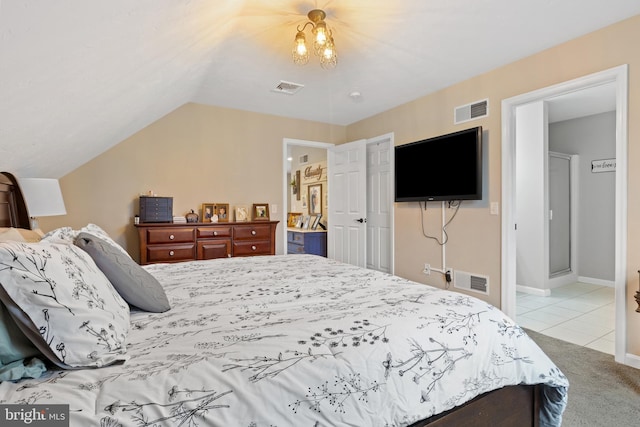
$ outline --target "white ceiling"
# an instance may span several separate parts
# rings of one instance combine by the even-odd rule
[[[441,0],[135,0],[88,1],[84,0],[0,0],[0,170],[11,171],[19,177],[60,177],[187,102],[195,102],[342,125],[346,125],[634,15],[640,14],[640,0],[627,0]],[[296,26],[304,23],[308,10],[322,7],[327,13],[327,24],[332,28],[339,57],[337,69],[322,70],[314,57],[304,68],[291,64],[291,51]],[[282,80],[303,84],[304,88],[294,96],[284,95],[270,91]],[[362,94],[356,101],[348,96],[355,90]]]

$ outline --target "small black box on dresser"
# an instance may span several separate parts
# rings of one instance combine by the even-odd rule
[[[139,210],[140,222],[146,223],[150,223],[173,222],[173,197],[144,196],[139,196]]]

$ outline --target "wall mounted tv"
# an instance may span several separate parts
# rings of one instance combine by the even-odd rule
[[[465,130],[398,146],[395,147],[395,202],[424,201],[482,200],[482,126]]]

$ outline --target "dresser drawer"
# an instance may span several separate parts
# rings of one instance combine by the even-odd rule
[[[211,239],[209,240],[203,240],[197,242],[197,260],[203,260],[219,258],[225,258],[231,256],[231,239]]]
[[[147,262],[153,263],[154,262],[175,262],[193,260],[195,257],[195,243],[188,244],[164,245],[147,246]]]
[[[268,224],[253,224],[255,225],[250,225],[234,226],[234,240],[255,240],[270,239],[271,233],[271,226]]]
[[[304,234],[299,232],[289,231],[287,232],[288,238],[288,242],[295,243],[303,244],[304,242]]]
[[[271,254],[271,243],[269,240],[263,241],[233,241],[233,256],[241,256],[262,255],[266,255]]]
[[[194,228],[151,228],[147,230],[147,244],[157,244],[174,243],[193,242],[195,241],[194,234]]]
[[[299,244],[291,243],[293,242],[288,242],[287,249],[287,253],[290,254],[304,254],[305,252],[304,246]]]
[[[232,234],[232,230],[231,226],[218,226],[214,227],[204,227],[196,229],[196,235],[198,239],[213,238],[230,238]]]

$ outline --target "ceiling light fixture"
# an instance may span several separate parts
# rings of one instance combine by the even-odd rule
[[[308,63],[309,59],[309,50],[306,44],[305,30],[307,26],[311,25],[313,37],[313,50],[316,55],[320,57],[321,66],[326,69],[333,69],[337,64],[337,55],[331,29],[330,31],[325,22],[326,13],[322,10],[318,9],[313,9],[307,15],[309,20],[302,27],[298,26],[292,53],[294,63],[298,65],[304,65]]]

